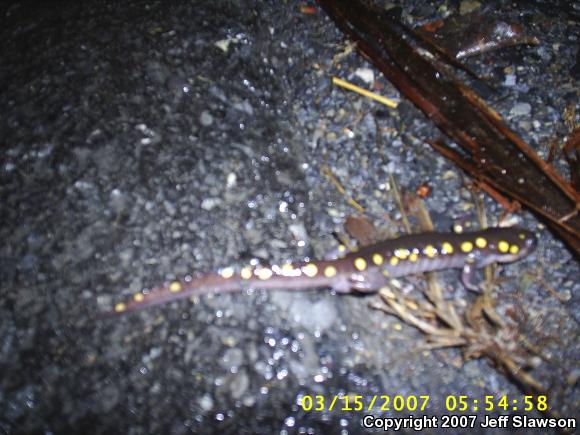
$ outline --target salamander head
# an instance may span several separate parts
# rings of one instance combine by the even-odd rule
[[[516,261],[530,254],[535,248],[537,244],[537,238],[533,232],[518,227],[500,228],[493,231],[493,236],[489,246],[489,254],[494,257],[494,261],[502,263],[508,263]]]

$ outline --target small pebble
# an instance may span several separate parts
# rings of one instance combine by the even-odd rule
[[[513,116],[522,116],[530,114],[531,110],[531,105],[528,103],[523,103],[519,102],[521,103],[516,103],[514,107],[511,109],[510,114]]]
[[[207,211],[210,211],[221,204],[222,200],[219,198],[206,198],[202,201],[201,206],[201,208]]]
[[[202,125],[202,126],[207,127],[211,126],[213,122],[213,117],[209,111],[205,110],[201,113],[199,120]]]
[[[355,76],[359,77],[361,80],[368,84],[372,84],[374,81],[374,72],[372,69],[366,68],[358,68],[355,72]]]
[[[459,7],[459,11],[460,15],[464,15],[473,12],[481,7],[481,3],[477,1],[475,1],[468,0],[462,2]]]
[[[512,74],[505,75],[504,86],[511,87],[516,85],[516,75]]]

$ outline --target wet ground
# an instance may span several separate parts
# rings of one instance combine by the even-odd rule
[[[361,433],[362,411],[306,411],[299,405],[305,396],[321,395],[329,401],[338,394],[362,395],[367,402],[373,395],[430,396],[426,415],[445,414],[445,397],[458,394],[481,400],[487,395],[522,399],[522,390],[483,359],[463,363],[459,350],[421,351],[424,337],[402,321],[368,307],[377,297],[336,296],[327,291],[291,292],[254,292],[177,302],[136,314],[103,320],[95,315],[143,288],[195,272],[265,257],[273,262],[319,257],[336,246],[332,232],[343,232],[344,219],[355,211],[322,170],[326,165],[385,235],[403,232],[389,177],[393,176],[406,192],[426,182],[433,187],[426,203],[438,230],[447,230],[455,219],[477,221],[474,203],[460,172],[423,142],[440,134],[406,101],[396,111],[331,86],[332,74],[370,88],[357,74],[371,67],[354,52],[350,53],[341,34],[313,3],[225,1],[195,2],[13,2],[1,6],[0,146],[0,433]],[[546,157],[550,141],[566,134],[562,113],[578,98],[578,82],[574,75],[579,33],[578,10],[540,3],[491,8],[499,16],[524,22],[541,44],[507,49],[467,61],[478,73],[489,75],[499,89],[486,97],[520,135]],[[518,310],[522,330],[551,359],[536,366],[532,374],[548,388],[548,403],[564,417],[578,412],[579,267],[566,249],[531,215],[523,211],[511,219],[539,234],[538,251],[518,263],[499,269],[504,280],[496,294],[500,313]],[[439,3],[405,2],[402,18],[411,26],[459,12],[457,2]],[[449,298],[464,305],[474,298],[464,290],[455,271],[441,274]],[[397,91],[372,68],[380,94],[399,99]],[[483,201],[492,225],[503,213],[487,196]],[[409,293],[426,287],[423,279],[417,278],[402,281]]]

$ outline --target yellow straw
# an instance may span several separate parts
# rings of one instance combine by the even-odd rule
[[[332,83],[352,91],[356,92],[381,103],[387,106],[392,108],[396,108],[398,104],[397,102],[393,100],[379,95],[359,87],[355,85],[345,81],[337,77],[333,76],[332,79]]]

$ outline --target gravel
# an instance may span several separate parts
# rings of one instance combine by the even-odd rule
[[[446,395],[522,397],[520,389],[483,360],[463,364],[456,349],[421,353],[422,335],[396,319],[369,308],[375,297],[336,296],[328,292],[254,292],[176,302],[133,315],[101,320],[97,314],[136,291],[179,276],[265,257],[274,262],[321,257],[336,247],[332,232],[343,232],[342,222],[354,211],[321,170],[326,164],[386,236],[401,232],[400,215],[388,178],[391,173],[406,192],[428,182],[433,188],[426,202],[438,229],[447,230],[455,219],[476,222],[473,201],[460,172],[423,142],[439,135],[430,122],[404,100],[395,111],[330,85],[331,74],[356,83],[359,72],[372,70],[383,95],[399,99],[398,92],[354,52],[332,60],[347,49],[343,38],[319,8],[312,14],[298,2],[211,1],[187,2],[121,2],[103,1],[41,3],[27,0],[2,4],[0,83],[0,241],[0,433],[361,433],[362,412],[304,411],[299,399],[317,393],[330,400],[337,394],[383,395],[430,395],[430,415],[444,414]],[[501,18],[524,20],[541,45],[511,48],[468,60],[469,66],[495,83],[498,91],[487,98],[512,126],[545,157],[553,138],[565,135],[561,113],[578,98],[578,82],[571,76],[576,59],[579,24],[562,9],[538,3],[491,6]],[[500,312],[509,313],[512,306],[524,312],[521,328],[552,360],[534,369],[534,375],[550,387],[549,404],[565,416],[574,414],[578,393],[577,375],[580,274],[578,264],[532,215],[522,211],[514,220],[539,234],[539,250],[519,263],[499,269],[506,281],[496,295]],[[417,0],[406,2],[401,18],[411,25],[458,12],[455,2],[437,6]],[[473,299],[460,285],[456,271],[440,275],[452,299]],[[483,202],[493,224],[503,211],[487,196]],[[409,289],[424,288],[424,279],[404,280]],[[557,155],[555,163],[566,176],[565,162]],[[529,277],[541,272],[545,284]]]

